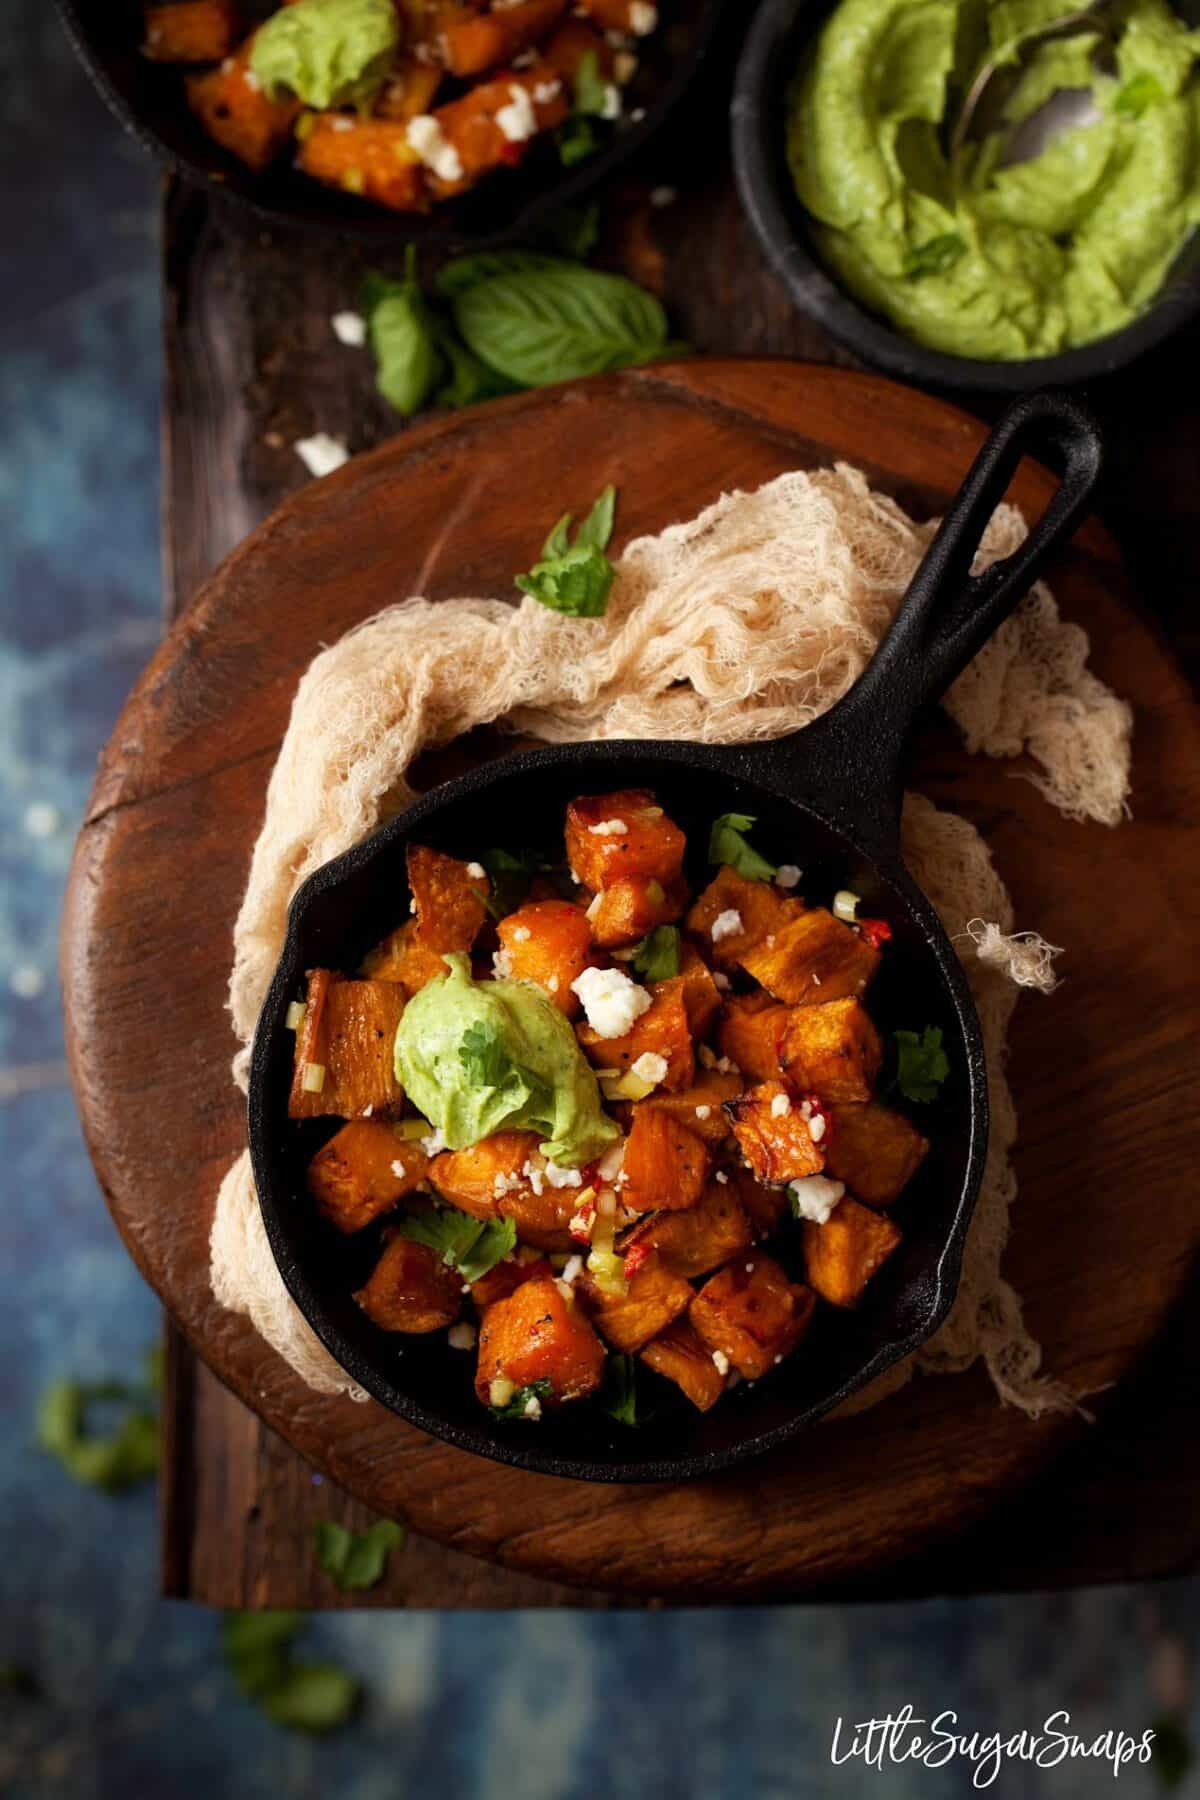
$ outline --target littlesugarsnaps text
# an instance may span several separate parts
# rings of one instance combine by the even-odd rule
[[[961,1725],[958,1713],[948,1709],[929,1719],[919,1715],[908,1704],[892,1715],[854,1722],[837,1717],[829,1757],[834,1767],[856,1762],[881,1772],[888,1766],[908,1762],[938,1769],[958,1760],[973,1767],[972,1784],[981,1790],[993,1784],[1007,1763],[1022,1763],[1048,1771],[1069,1760],[1088,1759],[1105,1766],[1102,1771],[1116,1779],[1126,1765],[1150,1763],[1155,1732],[1149,1728],[1136,1735],[1113,1727],[1089,1738],[1073,1730],[1070,1715],[1065,1709],[1051,1713],[1040,1727],[1009,1732],[970,1730]]]

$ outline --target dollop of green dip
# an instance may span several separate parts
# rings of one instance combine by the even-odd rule
[[[1113,48],[1092,30],[1030,44],[1030,35],[1073,10],[1060,0],[840,0],[792,88],[788,109],[786,149],[797,192],[813,220],[816,247],[849,289],[923,345],[973,358],[1018,359],[1050,354],[1106,336],[1136,318],[1154,297],[1200,215],[1200,87],[1194,77],[1200,42],[1163,0],[1123,0],[1104,9],[1117,32]],[[994,128],[951,160],[951,125],[979,70],[992,61],[1019,71]],[[1002,161],[1013,132],[1059,90],[1090,90],[1096,120],[1064,130],[1028,161]]]
[[[532,1129],[545,1133],[542,1151],[557,1166],[576,1168],[602,1154],[619,1134],[616,1124],[603,1113],[597,1081],[565,1016],[536,984],[513,980],[473,981],[467,956],[447,953],[448,975],[421,988],[406,1005],[395,1039],[395,1075],[421,1113],[440,1130],[449,1149],[463,1149],[501,1130]]]
[[[393,0],[296,0],[295,4],[281,6],[255,33],[250,56],[250,68],[271,99],[290,93],[317,110],[346,105],[368,106],[386,77],[399,43],[399,21]]]

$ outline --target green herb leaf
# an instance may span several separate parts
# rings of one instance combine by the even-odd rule
[[[489,1022],[478,1021],[467,1028],[459,1044],[459,1059],[470,1081],[477,1085],[492,1088],[502,1087],[510,1077],[514,1067],[498,1027]]]
[[[621,276],[599,272],[568,261],[554,266],[498,276],[472,284],[454,298],[454,319],[466,344],[483,362],[524,387],[537,387],[650,360],[660,354],[667,339],[667,321],[662,308],[654,297]]]
[[[536,850],[514,853],[501,848],[481,852],[478,859],[487,870],[492,886],[491,899],[494,917],[500,918],[517,909],[527,897],[534,875],[553,869],[563,861],[563,852],[542,851]]]
[[[440,377],[442,366],[435,340],[434,323],[415,276],[415,251],[409,246],[406,278],[398,282],[373,272],[364,283],[362,302],[367,315],[369,341],[376,360],[376,380],[379,391],[403,416],[412,416],[425,404]]]
[[[333,1521],[325,1520],[314,1523],[313,1535],[317,1559],[322,1568],[342,1590],[360,1590],[375,1586],[384,1574],[391,1550],[401,1548],[407,1539],[403,1526],[389,1520],[379,1520],[361,1534]]]
[[[565,512],[556,523],[547,537],[542,548],[541,562],[550,562],[565,556],[570,547],[569,532],[573,519],[573,515]]]
[[[1149,71],[1143,71],[1122,85],[1113,101],[1113,111],[1124,117],[1137,118],[1150,108],[1164,102],[1167,96],[1157,77]]]
[[[160,1459],[159,1431],[153,1391],[117,1382],[85,1384],[66,1379],[50,1383],[40,1399],[36,1423],[36,1440],[42,1449],[56,1458],[69,1475],[79,1483],[117,1492],[157,1473]],[[107,1434],[88,1428],[88,1411],[107,1402],[125,1409],[124,1414]]]
[[[334,1730],[349,1721],[358,1706],[362,1693],[360,1681],[335,1665],[327,1662],[289,1663],[279,1682],[260,1697],[261,1710],[276,1723],[286,1728],[320,1735]]]
[[[958,233],[949,232],[933,238],[909,252],[902,263],[902,273],[905,278],[918,279],[931,274],[944,272],[965,253],[966,243]]]
[[[562,267],[562,258],[543,252],[519,249],[483,252],[457,258],[444,265],[435,278],[435,284],[440,295],[452,301],[472,287],[496,278],[533,273]]]
[[[395,1222],[395,1230],[400,1234],[439,1253],[446,1265],[457,1270],[466,1282],[477,1281],[516,1247],[516,1223],[508,1218],[484,1222],[451,1208],[434,1207],[404,1215]]]
[[[331,1730],[349,1719],[361,1696],[360,1682],[330,1663],[299,1663],[292,1658],[290,1643],[306,1622],[304,1615],[298,1612],[270,1611],[262,1612],[227,1612],[222,1619],[221,1635],[225,1662],[240,1690],[276,1722],[288,1728],[320,1733]]]
[[[897,1030],[893,1034],[897,1049],[897,1069],[895,1084],[905,1097],[914,1103],[927,1103],[936,1099],[941,1085],[948,1075],[950,1066],[942,1046],[943,1034],[940,1028],[927,1026],[919,1037],[915,1031]]]
[[[633,969],[649,981],[665,980],[678,975],[680,963],[680,931],[674,925],[662,925],[655,928],[636,946],[631,960]]]
[[[437,405],[453,409],[459,409],[518,391],[514,384],[488,367],[463,344],[451,324],[437,315],[430,315],[434,341],[441,360],[442,378],[432,398]]]
[[[1152,1759],[1151,1765],[1160,1785],[1169,1792],[1180,1786],[1189,1774],[1195,1762],[1195,1753],[1188,1734],[1179,1720],[1172,1717],[1161,1717],[1153,1722]]]
[[[518,1389],[507,1405],[502,1408],[493,1407],[489,1408],[497,1419],[527,1419],[527,1415],[525,1409],[531,1399],[537,1399],[540,1405],[552,1397],[553,1389],[551,1381],[545,1377]]]
[[[604,616],[615,575],[613,566],[602,552],[576,545],[554,560],[538,562],[527,575],[519,575],[514,578],[517,587],[547,607],[568,616],[592,618]]]
[[[473,1283],[479,1280],[494,1267],[508,1257],[516,1249],[517,1233],[515,1219],[503,1218],[485,1223],[469,1252],[458,1260],[458,1270],[464,1282]]]
[[[772,880],[777,870],[749,844],[744,835],[756,822],[753,816],[734,813],[718,816],[711,829],[708,851],[709,863],[731,865],[743,878],[751,880]]]
[[[598,145],[595,129],[590,119],[580,113],[573,113],[558,129],[554,136],[561,164],[566,168],[573,167],[594,153]]]
[[[305,1623],[304,1614],[293,1611],[268,1610],[259,1612],[226,1612],[223,1616],[221,1630],[222,1648],[226,1664],[242,1692],[249,1698],[256,1699],[280,1681],[290,1657],[289,1644]]]
[[[574,79],[574,113],[603,117],[607,108],[609,83],[605,81],[600,70],[598,56],[596,50],[588,50],[580,60]]]
[[[610,483],[601,493],[577,531],[575,541],[576,547],[584,547],[604,551],[610,541],[614,527],[616,488]]]
[[[551,249],[560,256],[584,262],[595,248],[600,236],[600,209],[596,201],[581,207],[563,207],[551,214],[537,235]]]
[[[636,1364],[632,1355],[609,1352],[604,1380],[599,1397],[603,1409],[613,1418],[624,1425],[635,1428],[648,1422],[654,1415],[639,1406],[636,1383]]]

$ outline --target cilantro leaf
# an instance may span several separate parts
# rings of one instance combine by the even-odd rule
[[[484,1222],[451,1208],[432,1207],[425,1211],[406,1214],[396,1221],[395,1228],[399,1234],[440,1254],[446,1266],[457,1270],[467,1283],[478,1280],[513,1250],[516,1244],[516,1222],[508,1218]]]
[[[942,1046],[943,1036],[941,1028],[927,1026],[919,1037],[915,1031],[897,1030],[893,1034],[897,1049],[897,1070],[894,1083],[905,1097],[914,1103],[927,1103],[936,1099],[941,1085],[949,1073],[950,1065]]]
[[[570,547],[569,531],[573,520],[573,514],[565,513],[558,520],[544,542],[541,553],[541,562],[553,561],[565,556]]]
[[[941,234],[914,248],[905,256],[901,272],[905,278],[915,280],[931,274],[942,273],[954,264],[965,252],[967,247],[963,238],[956,232]]]
[[[680,931],[674,925],[661,925],[653,929],[635,948],[631,959],[632,967],[649,981],[664,980],[678,975],[680,963]]]
[[[570,543],[571,513],[561,515],[542,546],[541,559],[528,574],[514,577],[516,587],[550,608],[575,617],[600,617],[605,613],[616,570],[604,553],[613,532],[616,490],[611,484],[602,491],[576,532],[574,544]]]
[[[574,77],[574,111],[579,114],[603,117],[608,107],[610,84],[605,81],[600,70],[598,56],[596,50],[588,50],[581,58]]]
[[[555,135],[555,140],[561,164],[565,168],[573,167],[595,152],[597,145],[596,131],[589,117],[575,112],[560,125]]]
[[[321,1734],[337,1729],[351,1718],[361,1699],[361,1682],[330,1662],[296,1663],[288,1665],[278,1683],[260,1697],[262,1711],[276,1723],[289,1729]]]
[[[655,1415],[639,1407],[636,1385],[636,1365],[632,1355],[609,1352],[604,1383],[599,1398],[604,1410],[619,1423],[635,1428],[648,1422]]]
[[[397,282],[377,273],[370,275],[363,286],[362,303],[367,316],[369,341],[376,361],[376,382],[380,393],[404,416],[412,416],[424,405],[440,377],[442,365],[435,340],[434,323],[415,274],[415,250],[409,245],[405,280]]]
[[[708,851],[708,862],[730,865],[747,880],[772,880],[777,870],[749,844],[743,834],[756,823],[754,816],[735,813],[728,813],[718,817],[711,828]]]
[[[527,895],[534,875],[552,869],[564,859],[562,851],[533,850],[514,853],[501,848],[482,852],[478,859],[486,869],[492,884],[491,902],[496,909],[494,916],[499,918],[517,909]]]
[[[1113,101],[1113,111],[1122,116],[1133,118],[1139,117],[1149,108],[1163,102],[1167,97],[1160,82],[1154,74],[1148,71],[1144,71],[1122,84]]]
[[[611,538],[614,526],[616,494],[615,486],[610,484],[600,493],[576,534],[576,545],[601,551],[605,550]]]
[[[317,1559],[320,1566],[342,1590],[359,1590],[375,1586],[384,1574],[391,1550],[402,1548],[406,1540],[406,1530],[391,1520],[379,1520],[363,1532],[357,1532],[332,1520],[314,1522],[313,1536]]]
[[[465,1283],[472,1283],[479,1280],[492,1268],[512,1253],[517,1243],[516,1220],[506,1217],[486,1222],[469,1251],[458,1260],[457,1268]]]
[[[288,1728],[320,1733],[336,1728],[350,1717],[362,1695],[360,1682],[331,1663],[298,1663],[291,1654],[291,1642],[306,1622],[303,1613],[268,1610],[264,1612],[227,1612],[222,1619],[221,1636],[225,1662],[241,1692],[276,1722]]]
[[[159,1374],[153,1355],[148,1357],[146,1387],[110,1381],[87,1384],[65,1379],[50,1383],[39,1402],[35,1431],[38,1446],[54,1457],[75,1481],[115,1493],[157,1473],[160,1457],[157,1405],[153,1385]],[[88,1414],[106,1403],[125,1409],[108,1434],[89,1426]]]
[[[477,1021],[467,1028],[459,1044],[459,1060],[470,1081],[477,1085],[490,1088],[499,1088],[509,1080],[515,1069],[498,1028],[489,1022]]]
[[[223,1616],[221,1630],[222,1648],[226,1664],[242,1692],[249,1698],[255,1699],[279,1681],[290,1655],[288,1646],[305,1622],[303,1614],[293,1611],[267,1610],[252,1612],[227,1611]]]
[[[1188,1735],[1180,1721],[1170,1716],[1154,1720],[1152,1727],[1152,1767],[1161,1787],[1169,1791],[1181,1786],[1195,1763],[1195,1753]]]
[[[552,1398],[553,1389],[551,1381],[547,1378],[541,1378],[518,1389],[508,1403],[503,1407],[490,1407],[495,1418],[505,1420],[530,1418],[525,1409],[530,1401],[535,1398],[540,1404]]]

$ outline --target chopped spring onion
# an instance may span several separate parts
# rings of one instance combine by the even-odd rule
[[[492,1379],[489,1389],[489,1405],[494,1408],[504,1408],[510,1403],[516,1391],[516,1385],[506,1377],[498,1376]]]
[[[835,916],[845,922],[849,923],[855,920],[858,906],[861,898],[858,894],[850,890],[839,890],[834,896],[832,904],[832,910]]]
[[[587,1258],[587,1268],[601,1292],[615,1296],[624,1296],[628,1291],[628,1284],[625,1277],[623,1258],[612,1249],[604,1250],[593,1247]]]
[[[393,1126],[393,1130],[396,1136],[403,1141],[415,1141],[431,1135],[434,1129],[427,1121],[419,1117],[398,1121]]]
[[[629,1100],[636,1101],[643,1099],[651,1093],[655,1084],[644,1080],[631,1070],[613,1079],[602,1080],[600,1084],[603,1097],[609,1101]]]
[[[324,1065],[310,1062],[305,1064],[303,1071],[301,1085],[304,1092],[321,1093],[325,1084],[326,1070]]]
[[[288,1008],[285,1020],[286,1029],[290,1031],[297,1031],[303,1023],[307,1010],[306,1003],[299,1001],[293,1001]]]

